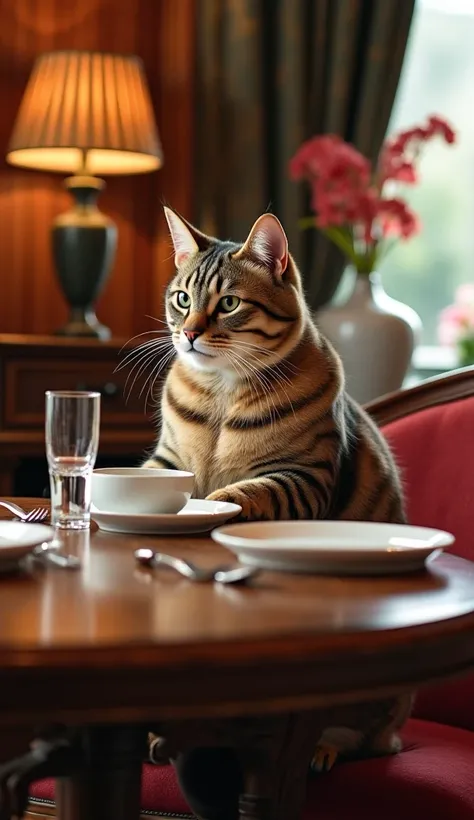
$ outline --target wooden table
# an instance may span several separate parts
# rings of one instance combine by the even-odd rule
[[[249,589],[193,584],[166,570],[152,573],[134,566],[133,548],[146,543],[210,566],[226,557],[225,552],[207,537],[159,538],[110,535],[96,531],[66,536],[66,549],[83,557],[83,571],[40,570],[29,576],[0,580],[0,667],[2,678],[0,717],[3,727],[61,722],[82,748],[80,765],[59,782],[58,797],[60,820],[127,820],[138,817],[141,762],[147,729],[154,727],[169,739],[171,752],[207,741],[238,748],[245,783],[238,816],[254,820],[295,820],[300,816],[307,768],[319,729],[344,706],[409,690],[429,680],[466,671],[474,665],[474,565],[448,554],[437,560],[428,573],[378,579],[295,576],[265,573]]]

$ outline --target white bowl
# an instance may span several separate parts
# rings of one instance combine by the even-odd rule
[[[192,493],[194,484],[194,474],[189,472],[161,469],[125,467],[101,468],[94,471],[92,477],[92,505],[97,511],[131,514],[176,514],[186,505]]]

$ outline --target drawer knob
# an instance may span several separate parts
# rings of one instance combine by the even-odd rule
[[[102,396],[111,398],[116,396],[119,392],[119,386],[112,382],[108,382],[101,386],[93,386],[82,383],[77,383],[76,389],[80,391],[97,392],[101,394]]]

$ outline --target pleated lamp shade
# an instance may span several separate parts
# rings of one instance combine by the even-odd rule
[[[157,169],[162,165],[163,155],[146,80],[141,62],[137,57],[85,51],[58,51],[44,54],[37,59],[27,86],[14,127],[7,154],[7,161],[14,165],[48,171],[101,175],[146,173]]]

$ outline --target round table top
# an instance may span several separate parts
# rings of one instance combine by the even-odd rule
[[[474,665],[474,564],[448,554],[436,559],[426,572],[381,578],[305,576],[265,572],[248,587],[225,587],[215,584],[195,584],[168,570],[147,571],[135,565],[133,550],[145,544],[211,566],[230,556],[208,537],[158,537],[106,534],[93,527],[89,533],[66,533],[65,549],[80,556],[84,567],[78,572],[42,567],[27,575],[0,578],[0,668],[3,680],[0,716],[6,719],[21,708],[28,717],[49,714],[60,718],[141,719],[153,713],[171,716],[250,712],[312,706],[405,689],[430,679],[464,671]],[[17,499],[27,509],[44,501]]]

